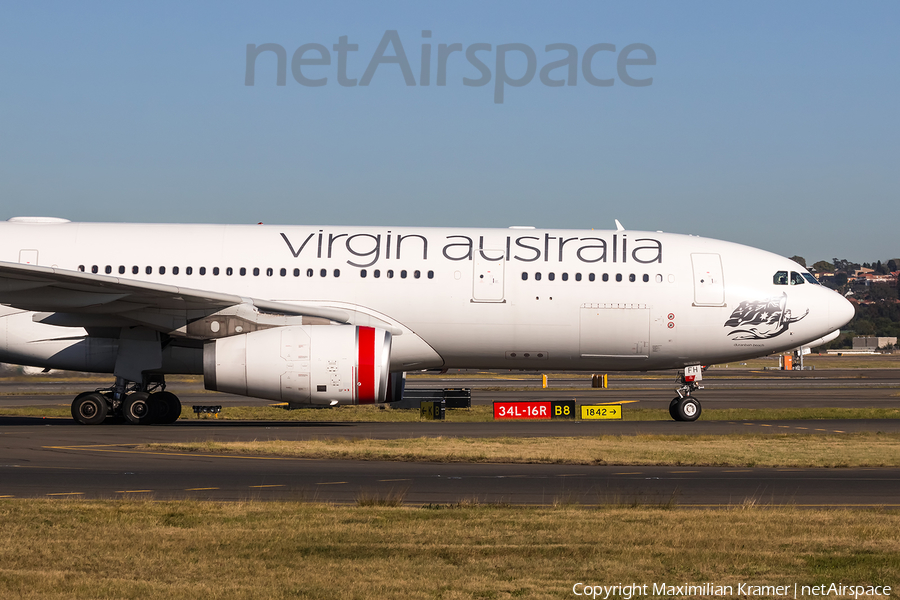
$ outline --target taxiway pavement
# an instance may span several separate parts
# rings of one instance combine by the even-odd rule
[[[80,426],[68,419],[0,417],[0,497],[205,499],[226,500],[297,500],[353,503],[366,496],[396,497],[413,504],[468,502],[526,504],[562,503],[709,506],[752,504],[787,504],[799,506],[873,506],[900,507],[900,468],[842,469],[699,468],[378,462],[229,456],[143,451],[135,447],[146,442],[274,439],[297,440],[326,437],[383,438],[431,436],[573,436],[655,434],[802,433],[838,435],[858,431],[900,432],[900,419],[864,420],[641,422],[597,422],[543,421],[476,423],[340,423],[244,422],[184,419],[171,426],[136,427],[124,425]],[[704,408],[813,406],[880,407],[900,408],[900,371],[890,370],[872,379],[832,373],[820,378],[751,378],[712,382],[701,398]],[[608,390],[527,389],[515,391],[492,389],[501,382],[479,380],[472,385],[475,403],[486,403],[496,399],[577,399],[581,402],[627,402],[628,406],[666,408],[670,395],[666,381],[636,379]],[[5,406],[69,405],[68,390],[62,383],[48,394],[45,389],[0,387],[0,413]],[[248,398],[206,394],[188,386],[178,392],[190,416],[190,404],[252,405]]]

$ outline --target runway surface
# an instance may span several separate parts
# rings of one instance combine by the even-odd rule
[[[724,422],[520,423],[340,423],[308,424],[184,421],[166,427],[78,426],[65,419],[0,418],[0,497],[107,498],[134,496],[158,499],[295,500],[353,503],[365,495],[397,496],[412,504],[468,502],[543,504],[559,503],[718,506],[750,503],[807,506],[873,506],[900,507],[900,469],[797,469],[450,464],[237,457],[142,451],[133,446],[146,442],[217,440],[307,439],[319,437],[386,438],[428,436],[524,436],[656,433],[716,433],[760,431],[811,433],[900,430],[900,420],[856,421],[789,421],[765,423]]]
[[[323,437],[386,438],[430,436],[574,436],[655,434],[802,433],[838,435],[858,431],[900,432],[900,419],[860,420],[649,422],[341,423],[245,422],[183,419],[172,426],[135,427],[120,425],[82,427],[67,419],[0,417],[0,497],[87,498],[143,497],[156,499],[295,500],[353,503],[366,496],[395,496],[410,504],[469,502],[524,504],[551,503],[677,505],[699,507],[750,504],[785,504],[799,506],[900,507],[900,469],[803,469],[450,464],[236,457],[139,451],[134,446],[144,442],[275,439],[298,440]],[[864,380],[833,373],[819,379],[779,377],[711,381],[702,399],[704,408],[780,406],[867,406],[900,407],[900,371],[890,370]],[[497,390],[498,381],[471,380],[476,404],[499,399],[577,398],[581,401],[621,401],[633,406],[666,407],[671,388],[667,381],[634,379],[609,390],[530,389],[523,391]],[[0,387],[0,407],[68,404],[71,384],[60,384],[48,394],[46,389]],[[252,404],[245,398],[206,394],[187,385],[178,392],[185,404]],[[87,384],[74,384],[75,391],[91,388]]]

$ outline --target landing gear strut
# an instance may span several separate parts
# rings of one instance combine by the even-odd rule
[[[692,394],[695,390],[703,388],[699,383],[702,378],[702,370],[700,366],[687,367],[680,375],[680,386],[676,389],[677,397],[670,402],[669,409],[670,416],[677,421],[695,421],[700,417],[702,410],[700,403]]]
[[[170,424],[175,422],[181,414],[181,402],[175,394],[165,391],[165,381],[161,375],[152,374],[144,377],[140,385],[118,377],[113,387],[79,394],[72,402],[71,413],[76,422],[86,425],[97,425],[112,417],[124,417],[125,422],[136,425],[157,424]]]

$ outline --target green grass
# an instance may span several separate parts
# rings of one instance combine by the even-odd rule
[[[900,584],[900,514],[893,511],[800,510],[737,504],[733,509],[697,510],[620,503],[579,506],[565,503],[545,508],[514,508],[466,502],[456,505],[339,507],[319,504],[105,501],[0,500],[0,597],[30,600],[137,598],[142,600],[301,599],[554,599],[573,598],[572,586],[579,582],[600,585],[634,582],[640,585],[714,582],[718,585],[853,584]]]

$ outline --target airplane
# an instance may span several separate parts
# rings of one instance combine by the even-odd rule
[[[117,418],[133,424],[172,423],[182,413],[179,398],[165,389],[166,374],[203,374],[206,389],[284,402],[292,407],[382,403],[400,400],[407,371],[458,368],[544,370],[679,370],[680,382],[669,409],[673,420],[696,421],[702,410],[694,392],[701,387],[702,366],[741,360],[829,342],[854,315],[853,306],[792,260],[744,245],[690,235],[627,230],[616,220],[616,230],[506,229],[184,224],[77,223],[50,217],[16,217],[0,224],[0,362],[44,368],[112,374],[114,382],[107,388],[82,392],[72,402],[73,419],[88,426]]]

